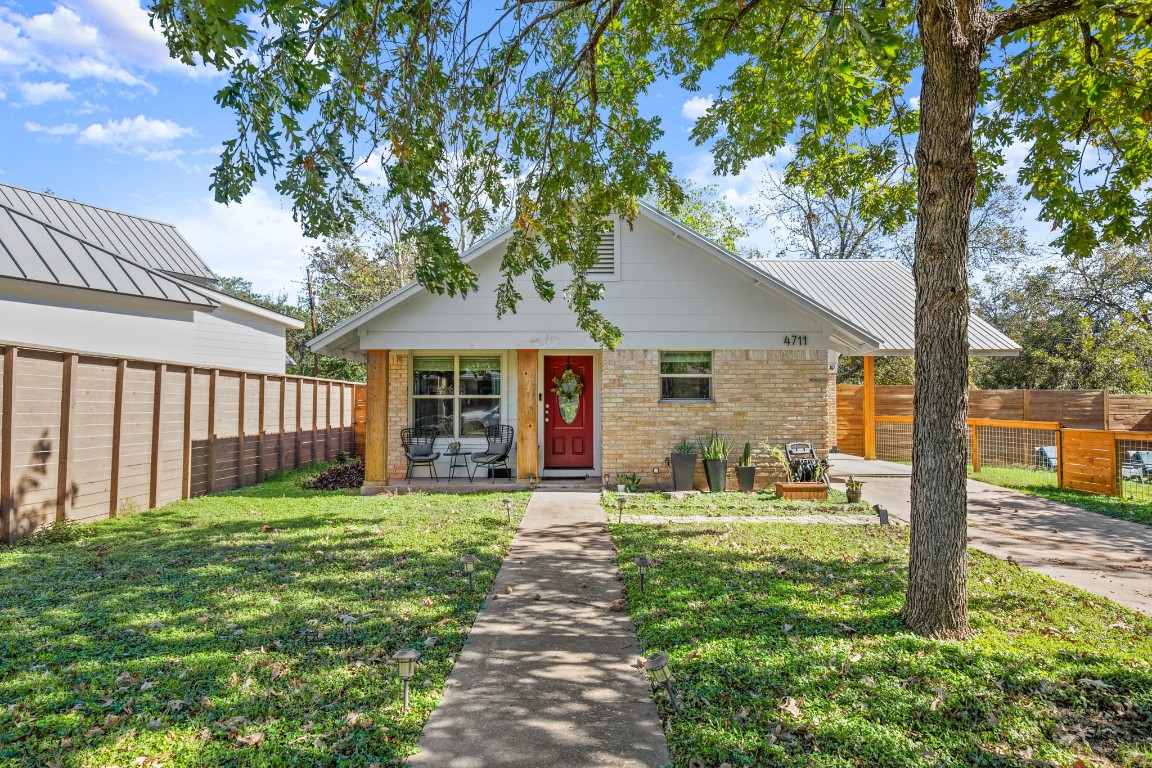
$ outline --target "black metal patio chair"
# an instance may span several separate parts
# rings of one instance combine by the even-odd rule
[[[793,482],[822,482],[827,486],[829,482],[828,472],[829,464],[827,458],[820,458],[816,453],[814,446],[811,442],[790,442],[785,445],[785,455],[788,462],[790,475]]]
[[[429,478],[438,482],[438,475],[435,463],[440,457],[440,453],[434,451],[434,442],[439,432],[434,428],[424,427],[401,429],[401,441],[407,461],[406,481],[410,484],[414,468],[420,466],[426,466],[429,470]]]
[[[485,428],[485,434],[488,444],[485,452],[472,455],[473,466],[472,475],[473,480],[478,469],[483,466],[489,471],[489,475],[494,478],[494,469],[501,468],[508,470],[507,459],[513,446],[514,438],[514,428],[509,425],[494,425]],[[508,471],[509,483],[512,479],[510,470]]]
[[[1035,448],[1036,455],[1035,468],[1041,470],[1046,470],[1055,471],[1057,467],[1058,458],[1056,446],[1039,446]]]

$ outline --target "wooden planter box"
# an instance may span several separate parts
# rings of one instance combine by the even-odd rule
[[[823,482],[776,482],[775,491],[779,498],[795,500],[827,500],[828,488]]]

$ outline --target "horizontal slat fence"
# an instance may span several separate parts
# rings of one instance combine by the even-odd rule
[[[0,346],[4,370],[0,379],[0,540],[11,542],[54,522],[98,520],[211,492],[225,491],[257,483],[275,471],[362,450],[363,428],[354,422],[362,409],[364,384],[289,376],[279,376],[5,346]]]

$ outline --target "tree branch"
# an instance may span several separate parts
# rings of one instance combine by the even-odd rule
[[[993,28],[991,37],[994,39],[1050,20],[1076,11],[1082,5],[1082,0],[1035,0],[1029,3],[993,13]]]

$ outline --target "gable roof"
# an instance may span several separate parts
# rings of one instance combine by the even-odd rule
[[[211,281],[218,278],[172,225],[159,222],[0,183],[0,204],[142,266],[199,281]]]
[[[899,263],[885,260],[776,262],[744,259],[652,205],[642,201],[640,207],[641,215],[750,279],[768,293],[782,297],[831,325],[842,342],[859,348],[861,354],[904,355],[912,352],[914,336],[915,285],[910,271]],[[309,348],[316,352],[338,355],[358,355],[359,328],[425,291],[418,282],[413,281],[398,291],[378,301],[308,342]],[[970,319],[970,339],[974,339],[972,354],[1011,355],[1021,349],[1012,340],[974,315]],[[460,257],[467,265],[507,241],[513,231],[506,227],[487,239],[476,244]],[[870,299],[861,302],[859,286],[853,279],[854,270],[867,275],[871,291],[882,297],[874,306],[871,293],[862,293]],[[785,268],[787,264],[817,265],[812,270],[828,276],[827,281],[809,279],[805,268]]]
[[[6,205],[0,203],[0,276],[37,282],[214,308],[217,302],[190,284],[138,264]]]
[[[902,263],[886,259],[851,260],[793,260],[755,259],[748,263],[802,294],[820,302],[836,313],[867,329],[880,339],[876,354],[898,356],[912,354],[915,344],[915,313],[916,289],[912,271]],[[1010,355],[1021,349],[1014,341],[975,314],[970,314],[968,325],[969,345],[972,355]]]

